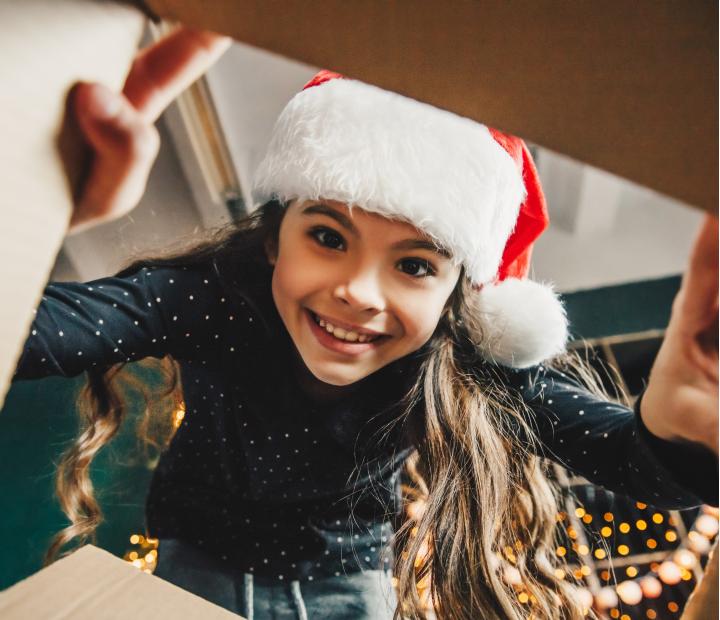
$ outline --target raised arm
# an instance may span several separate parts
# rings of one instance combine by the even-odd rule
[[[702,446],[663,440],[649,432],[638,412],[642,397],[634,410],[592,394],[568,373],[541,366],[529,370],[508,371],[511,381],[520,391],[532,414],[530,420],[540,440],[541,453],[594,483],[637,500],[662,508],[684,508],[704,503],[718,505],[718,471],[716,455]]]
[[[32,324],[14,379],[31,379],[51,375],[74,376],[94,367],[105,368],[117,363],[138,360],[149,356],[161,358],[170,353],[176,358],[202,361],[215,359],[228,339],[229,326],[233,324],[231,304],[211,269],[198,267],[185,268],[143,268],[118,277],[109,277],[85,283],[50,283],[46,288]]]

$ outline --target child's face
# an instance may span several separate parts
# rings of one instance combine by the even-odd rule
[[[342,202],[320,201],[293,202],[288,208],[280,228],[278,249],[271,261],[275,266],[272,281],[273,297],[280,315],[305,364],[315,377],[326,383],[338,386],[351,384],[423,346],[433,334],[446,303],[458,280],[460,270],[442,250],[436,250],[427,237],[410,224],[396,221],[355,208],[351,212]]]

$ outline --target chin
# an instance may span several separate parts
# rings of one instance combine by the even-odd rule
[[[348,386],[361,380],[370,374],[364,374],[341,372],[335,372],[331,370],[309,367],[310,371],[315,378],[324,383],[337,387]]]

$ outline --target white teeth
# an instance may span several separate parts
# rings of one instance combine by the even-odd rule
[[[336,338],[350,342],[356,342],[363,343],[371,341],[376,338],[365,334],[360,334],[351,330],[346,330],[343,328],[334,326],[323,319],[315,316],[317,324]]]

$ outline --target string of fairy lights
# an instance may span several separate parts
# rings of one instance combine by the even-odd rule
[[[580,583],[579,594],[588,614],[591,609],[602,618],[617,620],[658,619],[679,615],[689,592],[702,575],[702,568],[719,530],[719,509],[703,506],[688,528],[679,512],[657,510],[641,502],[636,502],[622,514],[608,510],[594,515],[589,504],[582,506],[573,494],[568,493],[563,508],[556,516],[561,540],[566,541],[555,549],[555,554],[565,562],[564,567],[556,569],[556,577],[562,579],[574,577]],[[521,575],[515,566],[517,549],[507,546],[497,553],[498,568],[506,582],[513,587],[520,603],[528,606],[528,618],[532,618],[532,607],[537,601],[523,586]],[[158,540],[135,532],[129,539],[132,548],[125,553],[124,559],[146,573],[154,572],[158,556]],[[419,597],[428,612],[432,614],[431,582],[427,575],[417,585]],[[416,500],[407,507],[407,517],[417,519],[423,509],[422,500]],[[563,469],[555,468],[561,486],[567,489],[580,482],[568,479]],[[182,402],[173,414],[173,427],[177,430],[186,416]],[[428,553],[429,545],[424,541],[414,565],[419,569]],[[675,596],[673,590],[684,585],[685,589]],[[412,528],[410,536],[417,536],[417,528]]]

